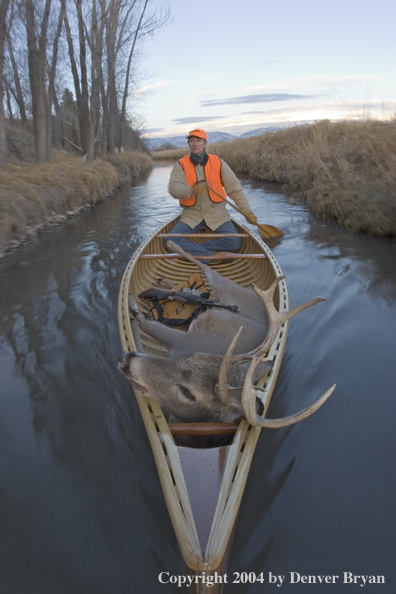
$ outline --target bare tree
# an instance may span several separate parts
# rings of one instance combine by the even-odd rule
[[[81,88],[80,103],[78,107],[80,115],[81,113],[80,125],[81,143],[83,148],[87,154],[89,153],[90,143],[90,122],[89,99],[88,77],[87,70],[87,53],[85,31],[85,26],[82,11],[82,0],[76,0],[76,4],[78,21],[79,45],[80,55]]]
[[[143,7],[136,29],[134,33],[132,44],[129,53],[126,72],[125,77],[125,81],[123,93],[121,113],[120,116],[120,121],[119,150],[121,152],[124,140],[124,135],[126,120],[126,105],[129,92],[129,85],[131,70],[132,58],[133,58],[136,45],[140,31],[142,26],[144,15],[146,11],[149,0],[145,0]]]
[[[54,104],[55,109],[61,129],[62,129],[62,119],[61,112],[55,88],[55,80],[58,56],[58,52],[59,40],[61,35],[63,24],[65,5],[65,0],[60,0],[60,9],[58,22],[53,42],[52,59],[48,74],[48,98],[47,121],[47,125],[46,129],[47,135],[47,143],[49,147],[51,147],[52,117],[52,104]]]
[[[113,153],[121,148],[127,138],[131,139],[133,135],[131,120],[127,115],[128,98],[132,87],[132,73],[136,72],[139,42],[147,35],[151,35],[169,19],[169,11],[157,7],[156,0],[54,0],[0,0],[0,43],[1,47],[0,62],[1,91],[0,136],[4,125],[3,103],[6,99],[9,118],[19,111],[23,129],[27,129],[28,119],[32,116],[37,160],[42,163],[49,159],[52,131],[54,124],[61,137],[84,152],[88,159],[93,159],[96,150]],[[59,76],[67,70],[66,77],[71,73],[74,83],[75,110],[73,114],[73,139],[67,138],[64,127],[65,104],[58,93],[66,87],[59,84]],[[21,27],[26,34],[27,49],[21,36]],[[136,132],[132,142],[140,142]],[[78,126],[74,126],[77,114]],[[68,60],[63,57],[68,52]]]
[[[47,113],[49,108],[46,87],[46,54],[48,23],[51,5],[51,0],[46,0],[40,28],[40,33],[38,39],[36,36],[36,20],[37,16],[33,0],[24,0],[25,8],[29,74],[32,102],[33,124],[36,153],[36,158],[38,162],[46,162],[49,158],[50,148],[48,143],[47,126],[48,122],[47,117]]]
[[[4,117],[4,109],[3,105],[4,95],[3,77],[4,61],[4,51],[6,31],[6,20],[9,4],[9,0],[0,0],[0,165],[5,161],[7,152],[6,137]]]
[[[15,18],[15,1],[11,0],[11,12],[6,33],[6,41],[9,59],[15,88],[12,87],[11,78],[8,81],[10,92],[11,92],[18,107],[20,115],[22,130],[27,131],[27,118],[24,97],[21,82],[21,80],[11,37],[11,30],[13,26]]]

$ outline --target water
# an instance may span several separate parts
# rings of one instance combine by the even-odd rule
[[[170,167],[155,167],[148,178],[41,236],[38,241],[0,262],[0,531],[0,594],[154,594],[175,592],[175,586],[158,584],[158,573],[182,574],[182,569],[151,452],[129,384],[115,367],[120,348],[117,321],[117,296],[123,270],[139,243],[175,212],[178,204],[166,194]],[[291,320],[284,360],[270,411],[271,418],[294,413],[313,401],[335,382],[338,389],[317,413],[296,426],[274,431],[262,430],[240,513],[229,568],[229,583],[235,578],[234,572],[263,572],[264,583],[230,584],[224,592],[259,593],[280,590],[268,582],[268,573],[285,576],[281,592],[348,592],[360,586],[343,583],[343,574],[385,576],[385,585],[365,585],[371,592],[394,593],[396,580],[394,559],[395,543],[395,367],[396,291],[395,242],[353,235],[312,215],[303,204],[294,204],[272,184],[252,183],[241,180],[258,219],[280,227],[287,234],[273,250],[287,278],[292,306],[319,294],[328,299]],[[304,575],[339,575],[333,584],[290,583],[292,571]]]

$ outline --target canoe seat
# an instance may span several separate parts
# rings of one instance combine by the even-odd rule
[[[223,435],[234,435],[238,428],[239,423],[171,423],[168,425],[173,436],[200,436]]]

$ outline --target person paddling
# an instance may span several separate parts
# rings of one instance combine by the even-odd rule
[[[206,152],[207,138],[206,132],[200,128],[190,131],[187,137],[190,154],[179,160],[172,169],[169,185],[169,192],[172,197],[178,200],[182,209],[180,220],[170,232],[171,234],[194,233],[208,227],[212,232],[222,234],[232,234],[239,233],[231,221],[224,199],[227,194],[244,213],[252,214],[248,201],[237,178],[229,166],[220,157]],[[242,246],[242,239],[238,237],[220,237],[197,244],[190,241],[186,238],[176,237],[173,241],[185,250],[194,255],[217,255],[221,257],[221,252],[238,252]]]

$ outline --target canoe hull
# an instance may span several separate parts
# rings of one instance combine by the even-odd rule
[[[188,458],[200,459],[200,452],[186,455],[185,447],[179,446],[175,430],[173,435],[157,400],[144,397],[142,393],[135,389],[135,394],[152,448],[168,510],[187,572],[199,576],[204,572],[214,577],[224,575],[235,524],[248,474],[261,429],[250,425],[244,419],[238,424],[235,434],[222,453],[224,460],[212,472],[217,473],[215,503],[211,493],[212,520],[205,518],[205,529],[199,519],[205,508],[204,500],[201,513],[191,494],[195,489],[185,469],[188,465]],[[160,234],[168,233],[177,221],[175,217],[144,242],[128,264],[122,278],[119,296],[118,312],[121,343],[124,351],[135,351],[136,347],[131,329],[128,305],[128,293],[133,294],[142,313],[147,311],[147,304],[138,298],[139,293],[151,287],[159,277],[168,278],[177,283],[187,278],[198,269],[194,265],[181,259],[151,258],[141,259],[141,255],[165,254]],[[265,258],[240,259],[214,265],[220,273],[247,287],[254,283],[261,289],[267,288],[276,277],[282,276],[282,271],[268,246],[245,226],[233,220],[239,232],[246,233],[243,243],[242,254],[264,254]],[[279,371],[287,335],[288,321],[281,328],[267,356],[274,360],[274,366],[269,375],[257,382],[264,389],[256,394],[263,402],[265,416]],[[283,312],[289,310],[289,301],[286,283],[281,279],[274,301],[279,311]],[[143,334],[141,338],[144,349],[148,354],[167,357],[166,349],[150,337]],[[194,584],[192,592],[219,594],[224,585],[220,583],[210,586],[204,584],[205,580],[201,577],[200,583]],[[207,465],[207,454],[201,453],[202,466]]]

